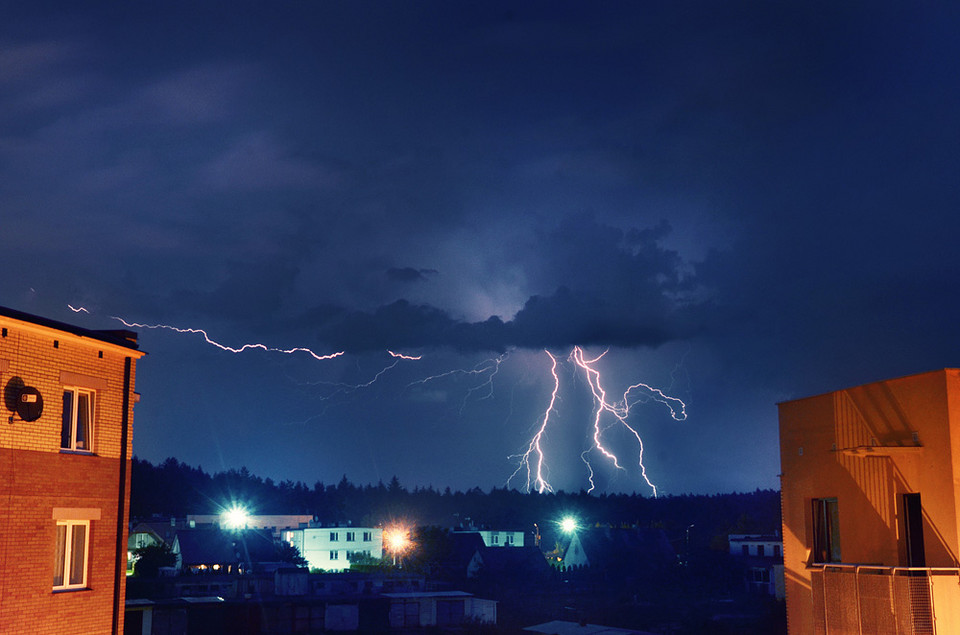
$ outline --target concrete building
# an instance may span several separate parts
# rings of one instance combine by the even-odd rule
[[[947,369],[873,383],[779,404],[782,479],[783,539],[788,625],[791,635],[822,633],[960,633],[960,525],[960,369]]]
[[[136,361],[144,354],[137,349],[136,334],[128,331],[93,331],[0,307],[0,382],[3,386],[5,410],[0,432],[0,498],[0,633],[119,633],[123,629],[130,467]]]
[[[354,553],[361,553],[379,560],[383,554],[383,528],[367,527],[308,527],[280,531],[281,539],[297,548],[303,558],[307,560],[311,569],[318,569],[331,572],[342,571],[350,568],[349,554]]]
[[[728,541],[730,554],[739,559],[745,570],[745,586],[748,591],[768,595],[780,600],[784,600],[784,574],[782,552],[782,541],[778,535],[739,534],[729,534]]]

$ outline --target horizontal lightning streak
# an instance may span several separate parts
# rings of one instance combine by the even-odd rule
[[[244,344],[238,348],[228,346],[211,339],[205,330],[193,328],[182,328],[169,325],[159,324],[153,325],[129,322],[117,316],[111,316],[111,318],[120,322],[130,328],[163,329],[170,330],[180,333],[201,334],[207,343],[227,352],[238,353],[255,349],[286,354],[301,352],[306,353],[320,361],[327,360],[342,356],[346,353],[342,351],[329,354],[319,354],[306,347],[296,347],[288,349],[277,348],[258,343]]]

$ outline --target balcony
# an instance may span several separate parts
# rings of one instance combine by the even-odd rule
[[[811,588],[815,619],[815,632],[819,635],[872,635],[876,634],[907,635],[943,635],[960,632],[960,568],[916,568],[834,564],[822,564],[811,571]]]

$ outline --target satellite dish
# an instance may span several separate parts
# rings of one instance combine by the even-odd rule
[[[39,392],[35,387],[25,386],[20,389],[17,399],[16,408],[17,413],[23,421],[31,422],[37,420],[41,416],[43,409],[43,399]]]

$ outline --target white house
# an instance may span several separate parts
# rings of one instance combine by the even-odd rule
[[[453,533],[469,534],[470,533],[480,535],[486,547],[523,547],[525,532],[521,531],[487,530],[488,529],[455,529]]]
[[[297,529],[289,529],[281,531],[281,539],[297,548],[302,556],[307,560],[311,569],[321,569],[325,571],[341,571],[350,568],[349,553],[362,553],[377,559],[383,557],[382,528],[347,526],[349,527],[308,527]]]

